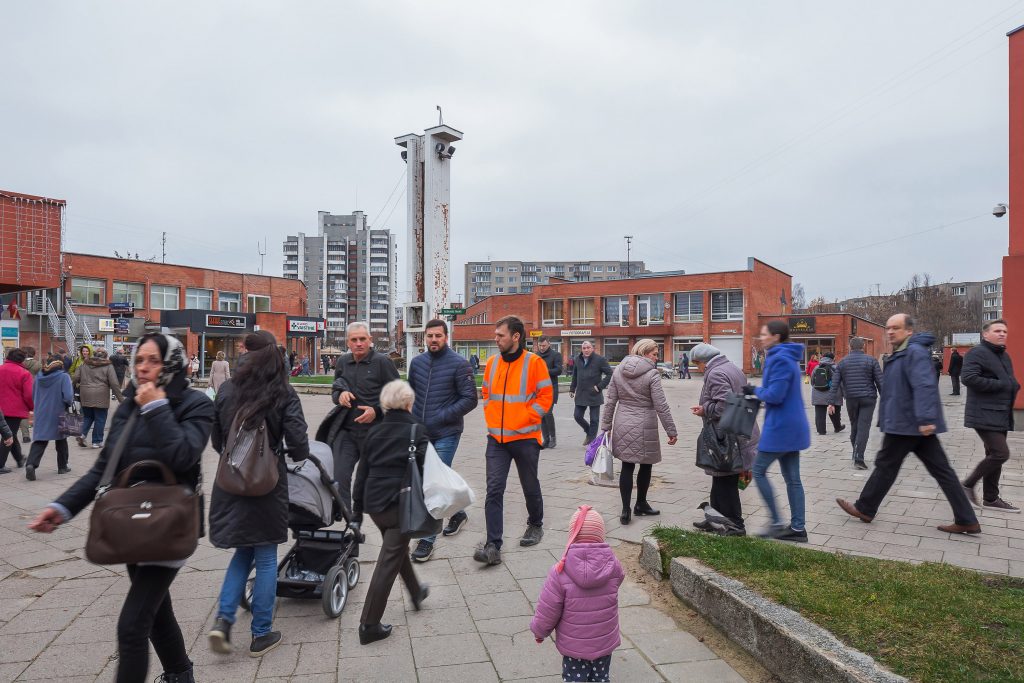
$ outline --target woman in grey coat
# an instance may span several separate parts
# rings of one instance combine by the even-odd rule
[[[702,342],[691,350],[691,360],[705,364],[704,380],[698,405],[690,409],[692,413],[716,425],[720,420],[728,398],[735,394],[742,394],[742,387],[747,384],[747,379],[743,372],[715,347]],[[741,478],[745,486],[751,479],[751,471],[757,452],[760,431],[756,422],[750,439],[740,439],[742,470],[727,474],[712,471],[705,468],[705,472],[713,477],[709,503],[712,508],[731,521],[736,528],[721,535],[745,535],[745,531],[739,489]],[[706,520],[693,523],[699,530],[716,531]]]
[[[818,435],[826,435],[826,414],[832,422],[835,433],[841,432],[846,429],[841,420],[841,410],[843,399],[841,387],[833,390],[834,381],[830,380],[828,388],[822,389],[816,387],[814,373],[811,375],[811,402],[814,407],[815,415],[815,424]],[[820,368],[830,376],[834,376],[834,354],[826,353],[821,358],[815,372]],[[836,409],[829,414],[828,407],[832,404]]]
[[[98,449],[102,447],[112,392],[119,404],[124,399],[113,364],[107,357],[107,353],[103,348],[95,350],[90,356],[85,357],[74,373],[73,381],[74,387],[80,396],[83,417],[81,435],[75,437],[80,447],[86,447],[85,438],[92,427],[92,448]]]
[[[652,339],[642,339],[635,344],[631,353],[615,368],[607,393],[607,408],[601,418],[600,429],[605,432],[611,431],[613,455],[622,462],[619,484],[622,503],[621,524],[628,524],[631,518],[630,503],[632,493],[634,471],[639,464],[637,479],[637,501],[631,512],[639,516],[651,516],[661,514],[647,503],[647,497],[653,465],[661,461],[658,426],[659,417],[668,437],[668,445],[674,445],[677,440],[677,431],[661,383],[661,376],[657,367],[658,347]]]

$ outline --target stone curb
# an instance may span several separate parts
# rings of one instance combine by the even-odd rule
[[[869,656],[842,643],[831,633],[812,623],[797,613],[773,602],[748,589],[740,582],[719,574],[693,558],[673,558],[670,567],[670,577],[673,593],[692,607],[756,658],[761,665],[783,680],[795,683],[817,683],[821,681],[856,683],[895,683],[909,680],[885,669]],[[645,569],[660,580],[663,576],[660,551],[656,539],[646,536],[643,540],[640,562]]]

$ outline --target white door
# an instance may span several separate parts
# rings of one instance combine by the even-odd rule
[[[745,351],[745,347],[742,336],[711,336],[710,340],[710,344],[716,347],[731,361],[741,369],[744,367],[744,361],[746,357]]]
[[[629,304],[628,300],[620,300],[620,326],[625,327],[629,327]]]
[[[637,322],[638,326],[649,326],[649,302],[645,300],[637,301]]]

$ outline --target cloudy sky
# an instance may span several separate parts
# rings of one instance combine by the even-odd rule
[[[346,214],[357,208],[398,233],[404,259],[405,202],[394,189],[404,171],[393,137],[437,124],[435,105],[444,105],[445,122],[466,133],[453,162],[453,291],[461,291],[463,262],[490,257],[549,259],[625,258],[624,234],[634,235],[633,255],[654,269],[717,270],[742,268],[750,255],[781,267],[805,285],[808,296],[843,297],[897,288],[915,271],[940,280],[983,279],[999,275],[1007,227],[988,213],[1007,193],[1006,31],[1024,23],[1024,0],[874,3],[764,2],[321,2],[36,2],[7,5],[0,28],[2,150],[0,188],[68,199],[67,249],[104,254],[117,250],[159,257],[161,231],[168,231],[168,261],[234,270],[258,270],[258,241],[268,239],[265,272],[281,273],[281,241],[299,230],[315,234],[317,209]]]

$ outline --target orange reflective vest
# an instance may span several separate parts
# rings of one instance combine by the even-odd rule
[[[500,354],[490,357],[487,361],[483,378],[482,391],[484,414],[489,436],[501,443],[525,439],[534,439],[541,441],[541,420],[551,410],[553,402],[553,388],[546,364],[539,356],[524,350],[520,357],[510,363],[505,361]]]

